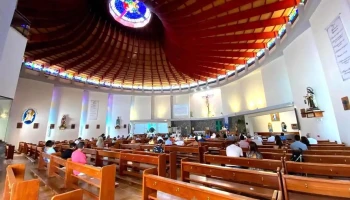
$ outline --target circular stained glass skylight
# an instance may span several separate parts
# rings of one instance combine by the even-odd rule
[[[125,26],[136,28],[143,27],[148,24],[151,18],[151,13],[144,3],[138,0],[111,0],[109,6],[109,10],[114,19]]]

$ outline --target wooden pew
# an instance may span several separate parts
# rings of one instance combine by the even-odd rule
[[[83,152],[86,156],[87,158],[88,164],[95,166],[96,166],[96,159],[97,149],[85,148],[84,147]]]
[[[277,173],[265,172],[254,170],[241,169],[217,166],[190,162],[186,162],[184,158],[181,164],[181,180],[185,182],[192,182],[204,185],[205,186],[214,187],[235,192],[242,194],[264,199],[277,199],[278,195],[282,191],[282,187],[280,179],[280,169],[277,170]]]
[[[115,192],[115,188],[118,184],[115,181],[116,169],[116,165],[110,165],[99,168],[91,166],[73,162],[69,158],[66,163],[65,184],[66,189],[83,189],[84,193],[95,199],[108,200],[114,200]],[[90,191],[90,187],[86,188],[78,185],[78,181],[82,181],[99,189],[98,195]],[[79,171],[80,173],[84,173],[84,175],[74,175],[73,170]]]
[[[277,171],[278,168],[282,170],[283,165],[281,160],[256,159],[244,158],[243,157],[239,158],[233,157],[221,156],[205,154],[204,158],[206,164],[213,164],[230,165],[234,165],[243,167],[256,168],[260,169],[265,170]]]
[[[136,144],[120,144],[120,149],[125,149],[136,150],[140,150],[140,145],[142,144],[138,143],[134,143]]]
[[[143,172],[143,178],[142,199],[145,200],[168,199],[174,199],[174,197],[185,199],[190,199],[194,200],[196,199],[200,200],[204,199],[213,200],[252,200],[252,198],[242,196],[209,188],[202,187],[200,186],[182,182],[181,181],[173,180],[161,177],[154,175],[157,170],[155,169],[148,169]]]
[[[154,156],[137,154],[121,152],[120,154],[119,171],[118,178],[133,183],[141,185],[142,183],[141,178],[142,180],[142,175],[139,170],[143,170],[156,167],[158,170],[158,176],[166,177],[166,155],[164,154],[158,154],[158,156]],[[128,168],[132,168],[129,172]]]
[[[280,160],[286,155],[283,153],[275,153],[265,152],[261,152],[261,153],[263,157],[263,159],[276,160]],[[221,150],[220,153],[220,155],[226,156],[226,150]],[[245,153],[244,151],[244,155],[245,157]]]
[[[343,155],[350,156],[350,151],[340,150],[306,150],[308,151],[303,151],[303,155]],[[288,150],[288,153],[292,153],[292,150]]]
[[[319,163],[315,163],[297,162],[284,160],[284,165],[285,173],[288,174],[294,173],[310,175],[326,176],[333,177],[343,177],[350,178],[350,165],[348,164],[327,164],[327,165]]]
[[[206,149],[205,147],[186,147],[176,146],[172,145],[174,146],[165,146],[165,151],[166,153],[171,152],[177,152],[177,158],[179,162],[182,158],[188,158],[192,161],[201,162],[199,163],[204,163],[204,153]]]
[[[50,199],[53,200],[83,200],[83,190],[79,189],[77,190],[72,191],[65,193],[56,195]]]
[[[333,199],[331,200],[341,199],[345,199],[349,198],[350,194],[349,185],[349,181],[339,180],[335,180],[316,178],[305,177],[290,175],[286,175],[282,173],[282,177],[284,194],[285,200],[316,200],[314,199],[320,200]]]
[[[350,162],[350,156],[342,156],[324,155],[302,155],[304,162],[319,163],[339,164],[349,164]],[[291,160],[291,155],[293,154],[285,154],[286,160]]]
[[[10,144],[6,144],[6,155],[5,159],[8,160],[13,160],[15,148],[15,146]]]
[[[177,165],[176,152],[171,152],[167,154],[166,155],[167,166],[168,174],[169,174],[168,178],[175,179],[176,181],[177,177]],[[131,153],[138,154],[153,156],[157,156],[160,154],[158,153],[149,152],[141,151],[134,151]]]
[[[3,200],[15,200],[32,199],[34,200],[39,198],[39,184],[40,184],[38,179],[29,180],[25,181],[24,179],[25,171],[25,164],[15,164],[13,165],[9,165],[6,169],[6,175],[4,188],[3,195]]]

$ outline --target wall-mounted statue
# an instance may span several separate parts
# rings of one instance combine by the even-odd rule
[[[63,130],[67,128],[67,115],[63,115],[62,120],[61,118],[61,123],[59,127],[60,130]]]
[[[311,111],[320,110],[317,105],[317,104],[314,91],[313,90],[311,87],[307,87],[307,93],[305,97],[304,95],[305,101],[304,99],[305,104],[309,105],[308,106],[307,111]]]
[[[121,120],[119,116],[118,116],[116,120],[116,124],[115,129],[120,129],[121,127]]]
[[[282,122],[281,124],[282,132],[287,132],[287,124],[286,126],[285,122]]]
[[[269,132],[271,132],[272,134],[273,130],[272,123],[270,121],[268,124],[268,128]]]

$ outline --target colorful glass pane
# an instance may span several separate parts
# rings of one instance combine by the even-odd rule
[[[148,24],[151,18],[151,13],[144,3],[138,0],[111,0],[109,6],[109,10],[114,19],[125,26],[136,28],[143,27]]]

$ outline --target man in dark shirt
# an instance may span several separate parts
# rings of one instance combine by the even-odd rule
[[[162,148],[163,140],[159,139],[157,142],[158,144],[154,146],[153,152],[156,153],[164,153],[163,146]]]
[[[74,143],[70,143],[70,148],[65,150],[61,155],[62,158],[65,159],[71,158],[72,153],[76,150],[76,144]]]

